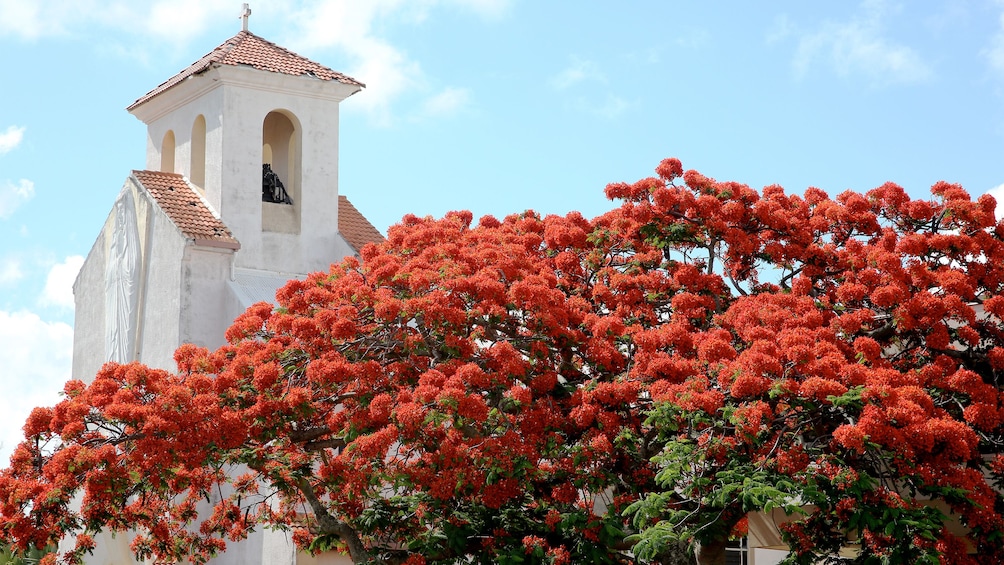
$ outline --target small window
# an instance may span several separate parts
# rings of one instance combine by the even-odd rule
[[[161,171],[171,173],[175,172],[175,136],[173,130],[168,130],[163,137],[161,148]]]
[[[726,565],[749,565],[749,559],[748,538],[744,537],[736,539],[730,540],[727,544],[725,551],[726,553],[725,558]]]
[[[195,120],[192,128],[191,147],[191,167],[190,182],[200,188],[204,188],[205,182],[206,154],[206,121],[203,115],[200,114]]]

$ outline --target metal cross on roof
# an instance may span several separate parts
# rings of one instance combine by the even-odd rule
[[[239,17],[242,21],[242,30],[246,32],[248,29],[248,19],[251,14],[251,11],[248,3],[243,3],[241,13]]]

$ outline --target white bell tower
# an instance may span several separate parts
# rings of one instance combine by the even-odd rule
[[[334,257],[353,253],[338,236],[338,153],[339,103],[365,86],[358,81],[302,57],[245,30],[250,11],[245,4],[241,17],[244,29],[198,61],[128,106],[128,110],[148,126],[147,169],[185,174],[240,242],[241,248],[235,259],[235,267],[292,273],[326,270]],[[263,169],[266,164],[279,180],[287,198],[273,198],[263,192]]]

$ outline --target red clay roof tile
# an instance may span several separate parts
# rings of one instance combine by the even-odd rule
[[[135,101],[126,110],[131,110],[143,103],[194,75],[201,73],[215,65],[248,66],[259,70],[296,76],[306,76],[326,81],[333,80],[346,84],[363,87],[365,85],[355,79],[314,62],[247,31],[241,31],[191,65]]]
[[[156,171],[134,170],[133,175],[185,236],[194,240],[197,244],[238,250],[241,245],[222,221],[214,215],[205,202],[195,191],[182,175]],[[342,236],[357,252],[369,243],[382,243],[385,238],[354,206],[346,197],[339,195],[338,228]]]
[[[368,243],[382,243],[385,238],[348,200],[345,196],[339,195],[338,224],[339,231],[345,240],[358,252]]]
[[[241,246],[223,222],[215,216],[203,199],[195,192],[182,175],[164,172],[133,170],[133,176],[149,193],[161,208],[186,237],[193,239],[196,244],[237,250]]]

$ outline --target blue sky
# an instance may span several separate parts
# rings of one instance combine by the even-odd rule
[[[777,183],[796,193],[814,185],[835,194],[847,189],[865,191],[891,179],[919,198],[938,180],[958,181],[976,196],[1004,184],[1004,3],[987,0],[910,2],[739,2],[595,2],[507,0],[282,0],[251,4],[250,31],[367,83],[367,89],[342,103],[340,190],[382,231],[408,213],[439,216],[453,208],[500,215],[530,209],[550,214],[578,210],[591,217],[611,208],[601,192],[606,183],[647,177],[661,158],[672,156],[712,177],[762,186]],[[229,0],[45,0],[0,0],[0,202],[0,396],[0,456],[5,460],[32,405],[52,404],[69,373],[73,313],[70,286],[129,171],[144,167],[145,129],[123,108],[240,30],[240,2]]]

